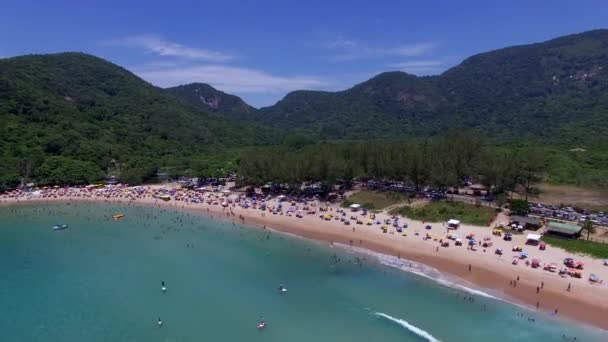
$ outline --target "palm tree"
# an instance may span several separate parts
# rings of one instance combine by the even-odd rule
[[[588,218],[587,218],[584,223],[581,229],[587,232],[587,240],[589,240],[590,236],[590,234],[595,232],[595,230],[593,222]]]

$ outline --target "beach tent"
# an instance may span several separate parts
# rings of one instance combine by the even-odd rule
[[[448,227],[453,229],[457,229],[459,227],[460,223],[460,221],[459,220],[451,219],[446,223],[448,223]]]
[[[526,251],[522,251],[520,254],[520,258],[522,259],[527,258],[528,254]]]

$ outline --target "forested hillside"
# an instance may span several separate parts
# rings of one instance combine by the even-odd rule
[[[125,69],[96,57],[79,53],[63,53],[48,55],[34,55],[0,59],[0,184],[13,185],[22,177],[45,183],[84,183],[100,179],[110,170],[118,172],[125,181],[138,182],[151,178],[160,166],[187,168],[206,163],[196,160],[206,155],[222,153],[230,146],[262,144],[271,140],[275,136],[270,130],[230,122],[183,104],[170,94],[145,82]]]
[[[497,142],[514,142],[531,139],[543,143],[581,145],[608,145],[606,130],[608,119],[608,30],[597,30],[559,38],[542,43],[511,47],[473,56],[438,76],[418,77],[401,72],[386,72],[342,92],[298,91],[289,94],[275,105],[261,109],[252,116],[251,120],[283,128],[315,132],[326,138],[338,139],[349,138],[390,138],[398,136],[412,136],[425,137],[442,134],[445,130],[456,128],[476,129]]]

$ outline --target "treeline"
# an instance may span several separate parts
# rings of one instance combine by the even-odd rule
[[[390,142],[365,142],[310,145],[294,149],[285,146],[250,150],[242,155],[239,161],[239,175],[243,177],[245,183],[254,184],[263,184],[270,182],[291,184],[296,186],[304,182],[319,182],[329,185],[358,178],[407,182],[417,189],[427,186],[442,190],[451,187],[461,187],[469,177],[473,177],[489,188],[496,194],[520,190],[526,195],[535,195],[538,190],[534,187],[544,176],[547,166],[547,157],[543,150],[535,147],[499,148],[488,145],[475,133],[452,133],[441,138],[400,143]]]

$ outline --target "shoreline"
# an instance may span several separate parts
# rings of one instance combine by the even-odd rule
[[[515,288],[509,282],[515,282],[512,266],[507,262],[497,262],[489,258],[479,258],[474,254],[482,252],[470,252],[458,247],[443,248],[436,249],[432,242],[422,241],[421,236],[416,236],[417,240],[399,237],[394,235],[380,233],[376,230],[361,226],[344,226],[338,221],[324,221],[314,216],[306,216],[298,218],[281,215],[261,215],[258,210],[235,207],[224,208],[216,205],[198,204],[171,200],[167,202],[151,198],[137,198],[64,197],[60,198],[0,199],[0,206],[63,203],[92,203],[132,205],[180,210],[251,226],[260,229],[268,229],[316,241],[353,247],[395,258],[400,258],[428,266],[444,274],[457,285],[481,289],[493,296],[516,305],[521,305],[538,314],[548,314],[558,308],[558,318],[564,318],[603,329],[608,331],[608,299],[608,289],[602,285],[591,285],[584,283],[583,279],[573,280],[575,289],[571,292],[564,290],[568,280],[557,277],[554,274],[521,266],[516,266],[518,280]],[[543,290],[537,293],[538,282],[544,282]],[[590,292],[587,287],[597,289]],[[508,256],[501,261],[508,261]],[[541,305],[536,309],[538,301]]]

